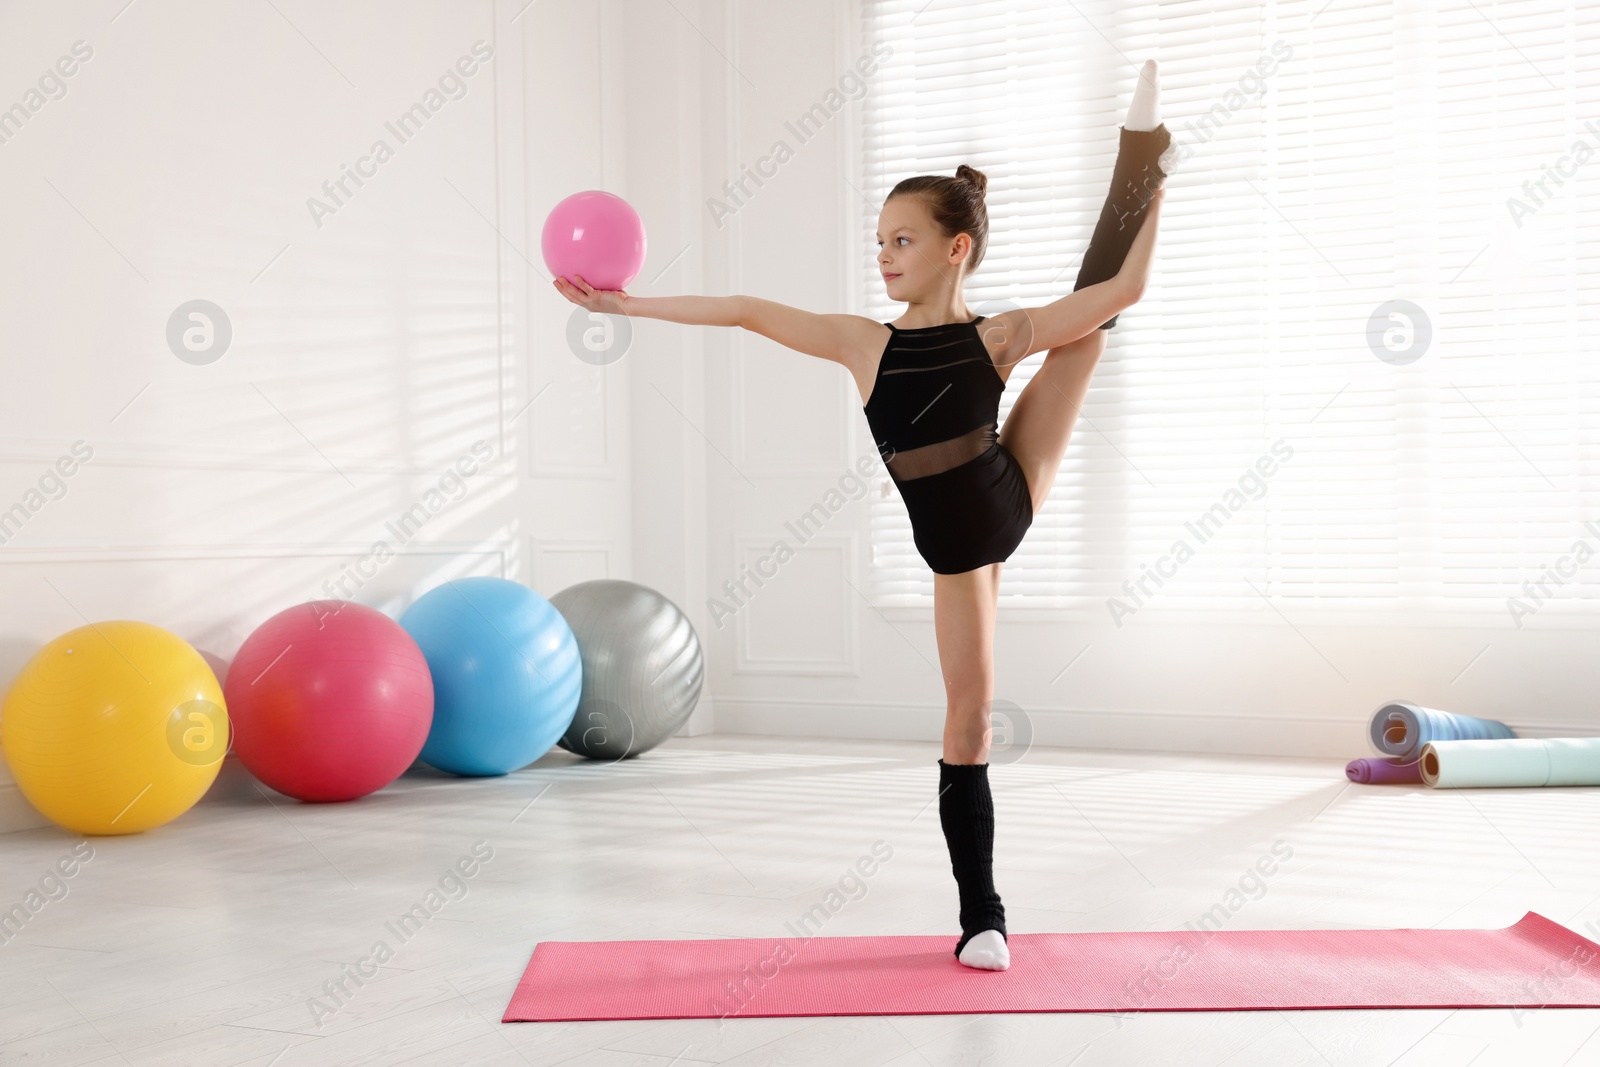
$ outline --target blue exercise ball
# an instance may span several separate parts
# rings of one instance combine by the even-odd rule
[[[572,723],[582,688],[581,658],[574,635],[561,613],[539,594],[519,583],[489,576],[452,580],[424,594],[398,620],[420,648],[434,680],[434,722],[418,758],[439,770],[463,776],[497,776],[524,767],[549,751]]]

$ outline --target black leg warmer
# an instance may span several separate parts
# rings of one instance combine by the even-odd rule
[[[1073,291],[1108,280],[1118,273],[1146,214],[1145,207],[1166,176],[1157,163],[1160,156],[1171,144],[1171,135],[1164,123],[1152,131],[1120,130],[1119,148],[1110,189],[1083,260]],[[1109,329],[1116,324],[1116,315],[1098,328]]]
[[[957,957],[973,935],[992,928],[1005,936],[1004,909],[993,883],[992,868],[994,829],[994,812],[987,774],[988,764],[949,764],[940,759],[940,819],[950,853],[953,873],[958,887],[960,906],[959,919],[963,934],[955,950]]]

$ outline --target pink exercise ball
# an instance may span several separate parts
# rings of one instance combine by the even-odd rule
[[[602,290],[622,290],[638,275],[645,261],[647,244],[645,230],[639,215],[623,198],[600,190],[590,190],[573,194],[560,201],[550,212],[543,226],[541,244],[544,260],[553,275],[569,279],[579,275],[591,287]]]
[[[326,600],[296,605],[269,618],[246,639],[230,665],[223,691],[233,726],[233,750],[247,769],[270,788],[305,802],[349,801],[383,788],[405,771],[419,755],[433,721],[433,691],[431,674],[419,646],[399,624],[379,611],[346,601]]]

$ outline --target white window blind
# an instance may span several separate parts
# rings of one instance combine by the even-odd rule
[[[862,0],[865,41],[894,47],[862,105],[861,247],[873,248],[878,206],[900,178],[972,164],[989,175],[990,247],[966,294],[975,311],[996,300],[1034,307],[1069,293],[1109,181],[1120,124],[1144,58],[1161,61],[1164,118],[1186,155],[1169,180],[1152,287],[1115,327],[1048,502],[1003,572],[1002,595],[1042,606],[1260,608],[1262,597],[1293,599],[1303,614],[1365,604],[1417,619],[1447,612],[1569,611],[1596,594],[1600,565],[1600,363],[1590,349],[1600,301],[1596,184],[1600,176],[1600,4],[1474,0],[1058,4],[1056,0]],[[892,490],[872,504],[873,594],[880,603],[926,603],[933,579],[913,547],[903,505]],[[865,313],[885,322],[901,314],[874,272],[862,272]],[[1044,357],[1036,355],[1010,377],[1002,419]],[[1422,312],[1378,317],[1390,301],[1408,301]]]

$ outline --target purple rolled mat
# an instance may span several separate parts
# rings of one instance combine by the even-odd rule
[[[1421,758],[1407,762],[1394,758],[1362,758],[1348,762],[1346,769],[1347,776],[1351,781],[1363,784],[1422,784]]]

